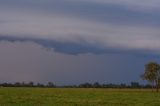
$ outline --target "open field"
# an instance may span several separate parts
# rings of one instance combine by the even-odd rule
[[[53,89],[45,88],[0,88],[0,106],[160,106],[160,93],[152,92],[151,90],[137,89],[88,89],[82,88],[84,89],[76,88],[78,89],[70,88],[57,88]]]

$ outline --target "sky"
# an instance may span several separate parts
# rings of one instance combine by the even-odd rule
[[[143,82],[140,76],[144,71],[144,65],[149,62],[152,61],[160,62],[159,58],[160,50],[160,15],[159,10],[160,0],[0,0],[0,75],[0,82],[11,82],[24,81],[26,82],[31,81],[45,83],[51,81],[59,85],[76,84],[87,82],[114,83],[128,83],[132,81]]]

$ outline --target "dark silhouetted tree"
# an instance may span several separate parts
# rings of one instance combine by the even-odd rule
[[[155,83],[156,89],[157,93],[159,90],[159,86],[160,72],[160,65],[158,63],[154,62],[151,62],[145,65],[145,71],[143,75],[141,77],[145,80],[150,81],[148,82],[152,83],[153,88]]]

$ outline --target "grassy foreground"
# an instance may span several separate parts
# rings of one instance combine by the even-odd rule
[[[70,89],[55,88],[57,89],[41,88],[0,88],[0,106],[160,106],[160,93],[153,92],[150,90],[142,90],[120,89],[78,89],[80,88],[74,89]]]

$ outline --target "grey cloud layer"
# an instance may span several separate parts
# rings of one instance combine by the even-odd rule
[[[159,8],[160,1],[158,0],[82,0],[80,1],[85,1],[98,3],[103,4],[101,3],[105,4],[104,3],[116,4],[125,6],[130,9],[139,10],[151,10]]]
[[[21,0],[23,1],[15,0],[16,1],[12,2],[9,4],[10,8],[16,8],[17,10],[20,8],[23,10],[28,10],[37,12],[41,11],[41,13],[46,12],[49,14],[54,14],[55,16],[55,13],[67,15],[78,18],[81,18],[95,21],[104,22],[118,23],[129,24],[129,23],[133,24],[137,24],[142,25],[140,24],[149,25],[160,25],[159,21],[158,20],[160,16],[158,9],[153,11],[147,11],[149,10],[141,11],[135,11],[136,7],[135,9],[129,9],[123,6],[122,4],[128,4],[128,7],[133,4],[146,4],[151,4],[155,6],[155,4],[159,4],[158,1],[152,0],[154,1],[146,1],[148,2],[141,1],[142,3],[137,2],[139,1],[127,0],[114,1],[106,0],[87,0],[91,2],[89,2],[77,0],[71,1],[73,0],[61,0],[63,1],[55,0],[49,0],[43,1],[45,0],[37,1],[27,1]],[[4,7],[4,4],[8,5],[8,1],[7,3],[6,1],[1,3],[2,7]],[[143,6],[144,5],[140,6],[143,7]],[[11,0],[6,0],[9,1]]]
[[[101,54],[112,52],[114,51],[106,50],[107,49],[97,47],[97,45],[93,45],[87,44],[87,42],[76,43],[70,42],[60,42],[53,40],[44,39],[30,38],[18,37],[4,36],[0,36],[0,41],[18,42],[30,42],[38,44],[46,48],[52,49],[56,52],[62,53],[75,55],[80,54],[86,53]]]
[[[0,35],[6,35],[7,39],[3,36],[1,36],[1,40],[9,40],[32,41],[47,47],[53,48],[57,51],[71,54],[90,53],[106,53],[114,51],[118,52],[127,51],[133,52],[134,51],[142,53],[145,52],[149,52],[160,53],[160,44],[159,42],[160,38],[159,34],[160,34],[159,28],[160,22],[159,23],[160,16],[159,12],[156,12],[160,9],[157,6],[156,10],[152,8],[152,5],[158,4],[159,2],[155,0],[145,2],[144,4],[137,1],[128,0],[114,1],[108,0],[104,0],[96,1],[98,0],[90,1],[92,0],[83,1],[75,0],[77,1],[69,0],[64,0],[60,1],[56,0],[39,0],[41,1],[35,0],[36,1],[28,0],[29,1],[21,0],[17,0],[13,1],[9,0],[2,0],[0,3]],[[149,9],[143,9],[139,8],[139,10],[133,8],[129,8],[129,6],[141,6]],[[128,7],[124,7],[125,4]],[[150,9],[150,11],[147,10]]]

